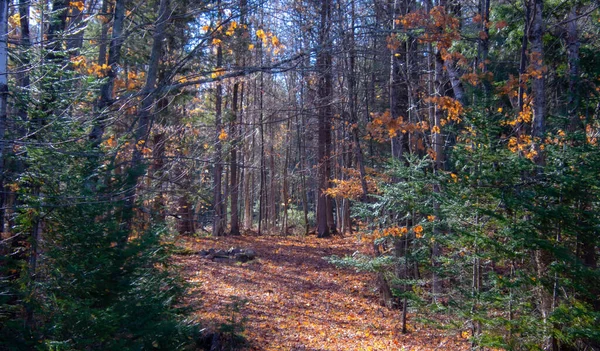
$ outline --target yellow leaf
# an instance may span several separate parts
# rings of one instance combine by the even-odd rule
[[[218,139],[222,141],[227,139],[228,137],[228,136],[227,132],[223,129],[221,129],[221,131],[218,137]]]
[[[215,79],[225,74],[225,72],[224,68],[218,68],[211,74],[211,78]]]
[[[423,233],[423,227],[421,225],[417,225],[414,229],[416,238],[422,238],[423,236],[422,231]]]
[[[79,11],[83,11],[84,9],[84,5],[83,1],[76,1],[74,2],[70,2],[69,5],[70,7],[74,7],[78,9]]]
[[[235,30],[237,27],[237,22],[233,21],[232,21],[229,26],[225,34],[228,36],[232,36],[234,34]]]
[[[255,46],[254,44],[249,44],[248,46],[248,50],[253,50]]]
[[[20,17],[19,13],[13,14],[15,15],[10,16],[8,21],[11,27],[19,27],[21,22],[20,21]]]
[[[265,38],[265,32],[261,29],[259,29],[258,31],[257,29],[256,36],[262,40],[266,39]]]
[[[279,46],[280,44],[279,40],[274,34],[271,38],[271,42],[273,46]]]
[[[81,66],[85,67],[86,62],[86,58],[83,56],[77,56],[70,59],[70,60],[73,65],[74,68],[77,68]]]

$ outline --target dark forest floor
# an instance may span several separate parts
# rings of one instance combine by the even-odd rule
[[[400,311],[387,309],[379,305],[379,297],[374,288],[375,275],[336,267],[322,258],[333,255],[342,256],[369,249],[352,237],[336,237],[328,239],[318,239],[314,236],[302,237],[258,236],[247,235],[239,237],[201,238],[189,238],[180,243],[188,254],[178,256],[177,260],[183,267],[185,277],[191,285],[188,301],[194,312],[194,317],[204,326],[217,331],[220,324],[233,320],[244,327],[243,335],[247,341],[242,350],[309,350],[313,351],[338,350],[457,350],[468,349],[467,341],[459,334],[435,331],[412,321],[409,313],[409,334],[400,334]],[[244,263],[232,261],[218,262],[201,257],[197,252],[203,249],[228,249],[232,247],[254,249],[257,254],[257,259]],[[240,310],[233,313],[234,306]]]

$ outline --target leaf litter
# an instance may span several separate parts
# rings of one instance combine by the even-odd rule
[[[370,249],[350,236],[319,239],[314,236],[301,237],[265,236],[246,235],[234,237],[202,238],[184,238],[180,245],[184,245],[187,252],[193,253],[211,248],[226,250],[233,247],[249,248],[257,252],[257,259],[245,263],[235,262],[217,262],[203,258],[197,254],[176,256],[177,263],[182,266],[185,278],[190,284],[186,303],[193,309],[193,316],[202,325],[215,331],[223,323],[237,322],[244,328],[243,335],[248,342],[241,350],[340,351],[402,350],[411,351],[444,350],[468,350],[469,343],[463,336],[432,329],[410,320],[413,315],[409,313],[409,333],[401,334],[400,317],[401,311],[388,309],[380,305],[378,294],[374,288],[376,279],[375,274],[337,267],[323,259],[334,255],[342,257],[358,251],[367,253]],[[232,306],[235,302],[239,311],[232,313]]]

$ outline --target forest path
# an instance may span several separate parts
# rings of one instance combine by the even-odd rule
[[[411,332],[405,335],[399,333],[399,311],[391,311],[379,305],[377,293],[373,290],[375,277],[371,274],[357,272],[352,269],[340,269],[322,258],[335,255],[340,257],[368,249],[353,237],[336,237],[328,239],[318,239],[314,237],[242,236],[231,237],[188,239],[184,244],[192,254],[178,257],[178,262],[184,266],[184,276],[192,284],[189,302],[201,324],[215,329],[232,316],[232,307],[237,299],[246,302],[238,303],[239,311],[233,314],[236,321],[244,320],[244,334],[249,344],[244,350],[342,351],[381,350],[431,350],[457,350],[467,345],[457,336],[446,336],[426,330],[421,330],[409,320]],[[232,247],[254,249],[258,255],[256,259],[245,263],[233,262],[216,262],[196,254],[199,250],[212,248],[226,250]]]

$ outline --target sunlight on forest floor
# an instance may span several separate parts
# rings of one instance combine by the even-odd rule
[[[368,251],[367,247],[357,243],[354,237],[323,239],[318,239],[313,236],[305,237],[244,236],[233,237],[188,239],[182,244],[195,253],[202,249],[228,249],[232,247],[251,248],[257,252],[258,259],[246,263],[232,262],[217,262],[203,258],[196,254],[177,257],[178,261],[183,265],[186,278],[192,285],[189,295],[189,302],[202,325],[216,329],[221,324],[232,318],[232,305],[239,305],[239,312],[233,313],[233,318],[238,322],[243,320],[244,332],[248,344],[244,350],[353,350],[460,350],[468,348],[468,343],[459,335],[452,335],[422,327],[409,319],[409,334],[400,334],[400,311],[392,311],[380,306],[377,292],[373,289],[375,277],[367,273],[359,273],[352,269],[339,269],[322,258],[333,255],[341,256],[348,255],[358,250]]]

